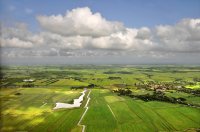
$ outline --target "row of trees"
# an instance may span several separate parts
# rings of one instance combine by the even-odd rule
[[[164,94],[165,93],[160,91],[158,92],[153,92],[153,94],[150,94],[148,93],[144,95],[131,95],[130,97],[134,98],[138,98],[144,101],[160,101],[173,103],[188,104],[184,101],[186,101],[186,99],[181,97],[177,98],[173,97],[169,97]]]
[[[194,89],[184,88],[180,88],[182,89],[178,89],[177,91],[191,94],[198,96],[200,96],[200,89]]]
[[[119,88],[118,90],[114,90],[112,91],[118,93],[119,96],[123,95],[126,96],[126,95],[129,96],[133,93],[132,92],[129,88],[122,89],[124,88]]]
[[[89,84],[88,86],[72,86],[71,89],[76,89],[74,90],[80,89],[89,88],[93,88],[97,85],[93,84]]]
[[[132,98],[136,98],[140,99],[144,101],[161,101],[165,102],[174,103],[182,104],[190,106],[200,107],[200,105],[195,104],[191,104],[187,103],[185,98],[179,97],[180,98],[170,97],[166,96],[164,92],[158,91],[154,91],[153,94],[149,94],[149,93],[142,95],[135,95],[131,93],[133,92],[129,89],[127,88],[123,89],[121,88],[117,90],[114,90],[115,93],[118,93],[119,96],[124,95],[124,96],[128,96]]]

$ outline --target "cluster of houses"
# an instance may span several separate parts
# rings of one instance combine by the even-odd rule
[[[147,83],[136,85],[138,88],[142,88],[155,91],[165,92],[166,90],[175,89],[180,89],[184,87],[180,85],[175,85],[172,83],[159,83],[147,82]]]

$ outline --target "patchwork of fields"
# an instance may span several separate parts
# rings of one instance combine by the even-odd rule
[[[69,131],[78,132],[82,131],[82,127],[77,125],[85,110],[87,92],[80,108],[52,110],[56,102],[68,103],[72,103],[73,99],[78,98],[81,94],[84,88],[91,89],[90,97],[89,108],[81,123],[86,126],[85,132],[111,132],[115,131],[132,132],[177,131],[198,131],[200,128],[200,90],[199,86],[200,80],[200,67],[196,66],[189,67],[167,66],[94,66],[80,66],[36,66],[28,67],[22,66],[2,67],[1,78],[1,90],[0,94],[1,106],[0,131],[4,132],[23,131],[43,132],[48,131],[59,131],[64,132]],[[128,90],[132,91],[128,95],[117,92],[120,90]],[[150,101],[141,100],[147,97],[155,97]],[[177,100],[177,102],[169,102],[170,99]],[[26,82],[27,79],[34,80]]]

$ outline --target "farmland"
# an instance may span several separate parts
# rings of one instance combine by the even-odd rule
[[[161,131],[198,131],[200,122],[200,66],[181,66],[167,65],[163,66],[153,65],[95,65],[68,65],[66,66],[2,66],[1,71],[1,91],[0,95],[1,103],[1,112],[0,127],[2,132],[23,131],[43,132],[46,131],[72,131],[77,132],[82,131],[82,127],[77,125],[85,110],[87,91],[81,106],[82,107],[70,109],[63,109],[53,110],[56,102],[68,103],[72,103],[74,99],[79,97],[84,88],[91,89],[90,97],[91,99],[88,105],[89,108],[80,124],[86,125],[85,132],[96,131],[102,132],[115,131],[131,132],[134,131],[148,132]]]

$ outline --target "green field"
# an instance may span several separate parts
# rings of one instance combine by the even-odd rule
[[[1,116],[2,122],[1,131],[20,131],[24,130],[31,131],[41,131],[70,130],[77,126],[76,125],[77,121],[79,120],[80,116],[83,112],[82,108],[70,110],[54,110],[52,109],[55,105],[56,102],[66,102],[66,103],[70,102],[75,98],[79,96],[81,90],[74,91],[63,88],[51,88],[53,89],[45,88],[14,88],[10,89],[2,89],[1,94]],[[15,95],[15,93],[19,93],[20,91],[21,95]],[[61,123],[64,121],[66,124]]]
[[[90,101],[88,105],[88,110],[80,123],[86,126],[85,132],[132,132],[179,131],[199,131],[200,127],[200,90],[199,86],[200,82],[200,66],[176,66],[172,65],[164,66],[152,66],[142,65],[138,66],[126,65],[101,65],[97,66],[93,65],[69,65],[67,66],[7,66],[1,67],[1,90],[0,94],[1,106],[0,131],[5,132],[25,131],[38,132],[53,132],[57,131],[64,132],[68,131],[81,132],[83,127],[79,126],[78,123],[85,110],[87,92],[80,108],[52,110],[57,102],[68,103],[72,103],[74,99],[79,97],[84,88],[91,89],[90,97]],[[124,91],[129,90],[130,94],[124,93],[119,93]],[[31,78],[32,81],[23,81]]]
[[[200,82],[197,83],[193,85],[187,85],[186,88],[196,89],[200,89]]]
[[[199,109],[191,108],[183,106],[177,104],[161,103],[156,101],[154,102],[145,102],[138,100],[133,100],[129,98],[125,97],[119,97],[112,93],[108,90],[94,89],[91,95],[92,101],[91,101],[89,110],[83,122],[87,126],[86,130],[91,131],[95,130],[100,132],[105,131],[137,131],[135,132],[142,131],[178,131],[185,130],[188,128],[198,128],[200,123],[199,117],[200,113]],[[110,111],[109,106],[111,109]]]

